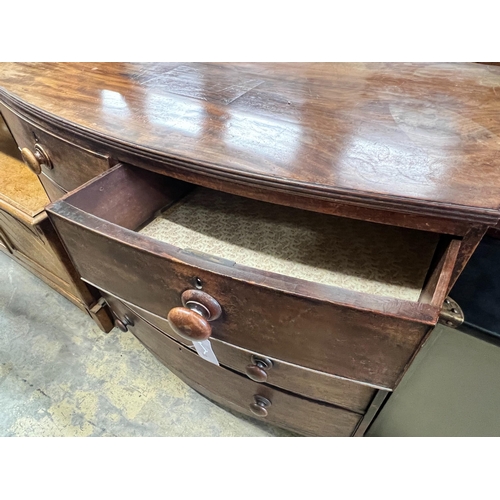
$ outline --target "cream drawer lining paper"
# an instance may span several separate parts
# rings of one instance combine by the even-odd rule
[[[184,249],[191,249],[259,269],[323,284],[336,286],[356,291],[414,301],[418,300],[438,239],[436,234],[325,215],[248,199],[202,188],[197,188],[142,229],[139,233]]]

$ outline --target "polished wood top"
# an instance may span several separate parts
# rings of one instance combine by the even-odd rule
[[[477,222],[490,222],[499,217],[500,199],[500,68],[472,63],[450,64],[353,64],[239,63],[235,64],[151,63],[47,63],[19,64],[0,64],[0,99],[26,116],[64,125],[68,131],[161,161],[173,161],[178,166],[229,182],[239,182],[277,191],[406,213],[458,217]]]

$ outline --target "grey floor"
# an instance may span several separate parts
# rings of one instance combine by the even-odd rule
[[[196,393],[159,363],[131,334],[116,330],[104,335],[84,313],[8,257],[0,252],[0,436],[293,436],[288,432],[227,411]],[[500,436],[500,347],[461,332],[438,326],[368,432],[369,436]]]

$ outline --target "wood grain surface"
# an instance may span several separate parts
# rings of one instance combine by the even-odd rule
[[[26,118],[53,127],[104,154],[110,152],[116,160],[147,161],[179,177],[196,176],[199,184],[230,191],[232,185],[245,185],[266,192],[267,200],[284,193],[407,214],[447,217],[494,225],[498,221],[500,201],[500,101],[497,96],[500,85],[500,67],[467,63],[440,64],[386,63],[257,64],[129,63],[33,63],[19,64],[7,63],[0,66],[0,99]]]

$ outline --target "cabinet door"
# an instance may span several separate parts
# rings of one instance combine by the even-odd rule
[[[46,228],[51,223],[46,218],[44,222],[41,226],[37,225],[32,226],[24,223],[2,210],[0,210],[0,230],[7,247],[12,255],[26,265],[36,269],[38,273],[43,275],[67,291],[72,291],[72,278],[65,266],[56,255],[42,228]]]
[[[0,209],[0,249],[9,254],[37,276],[89,314],[103,331],[109,331],[113,327],[106,309],[101,309],[95,312],[88,311],[99,298],[98,294],[90,289],[81,279],[70,260],[50,220],[46,218],[33,225],[27,224],[17,219],[10,214]]]

